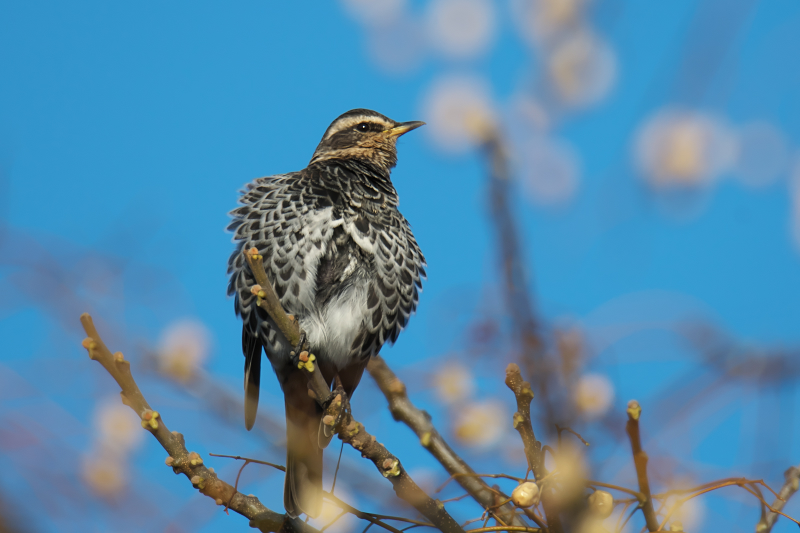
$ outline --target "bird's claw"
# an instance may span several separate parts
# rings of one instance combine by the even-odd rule
[[[301,330],[299,342],[297,344],[290,353],[291,361],[293,367],[301,368],[310,360],[306,357],[311,357],[310,361],[314,361],[313,354],[309,356],[309,348],[305,332]]]
[[[337,429],[340,425],[345,413],[349,407],[347,395],[341,387],[337,387],[333,392],[329,401],[325,406],[324,413],[321,421],[319,435],[319,444],[320,448],[325,448],[331,440]]]

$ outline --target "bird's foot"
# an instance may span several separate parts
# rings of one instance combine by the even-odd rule
[[[296,349],[297,352],[308,351],[310,350],[307,339],[306,333],[301,329],[300,332],[300,337]]]
[[[320,426],[319,435],[319,444],[320,448],[326,448],[333,436],[339,429],[345,414],[349,412],[349,400],[341,385],[338,385],[333,391],[331,399],[325,408]]]
[[[291,361],[292,366],[301,369],[305,366],[311,373],[313,370],[313,365],[310,369],[306,364],[315,360],[315,356],[310,353],[310,348],[308,344],[306,335],[304,331],[300,330],[300,340],[290,353]]]

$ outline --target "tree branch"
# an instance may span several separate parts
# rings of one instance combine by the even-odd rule
[[[534,476],[538,481],[547,476],[547,471],[544,464],[544,454],[541,443],[536,438],[532,426],[530,412],[530,404],[534,396],[533,392],[529,383],[523,380],[518,365],[512,363],[507,366],[505,383],[515,395],[518,410],[513,414],[513,426],[519,433],[522,439],[529,470],[533,471]],[[542,494],[542,503],[547,521],[548,529],[554,533],[559,533],[563,530],[557,510],[553,504],[550,491],[541,486]]]
[[[300,347],[301,341],[304,337],[296,319],[285,312],[266,274],[261,256],[256,248],[252,248],[243,252],[257,283],[251,290],[257,297],[257,304],[264,309],[276,324],[284,336],[298,353],[310,351],[306,343]],[[315,367],[312,359],[301,367],[308,377],[309,386],[316,396],[317,402],[325,409],[332,398],[330,389],[320,372],[314,372]]]
[[[341,440],[361,452],[362,456],[371,460],[384,477],[390,480],[397,495],[410,504],[436,527],[447,533],[463,533],[463,530],[444,508],[440,502],[435,501],[422,490],[407,473],[398,459],[365,430],[364,426],[353,418],[346,395],[340,391],[334,396],[310,354],[307,354],[308,346],[298,346],[304,337],[296,320],[287,315],[274,291],[265,271],[262,260],[256,248],[243,252],[258,284],[251,289],[258,299],[257,304],[269,314],[292,345],[301,351],[301,367],[309,379],[309,386],[313,392],[317,401],[327,413],[323,420],[330,418],[334,424],[339,420],[336,429]]]
[[[519,433],[523,443],[528,464],[528,469],[532,471],[537,481],[548,474],[544,466],[544,456],[541,443],[536,440],[531,421],[530,410],[530,404],[534,396],[533,392],[529,383],[523,380],[518,365],[512,363],[507,365],[505,383],[515,395],[518,410],[513,415],[513,426]]]
[[[552,363],[548,359],[542,334],[542,325],[537,316],[531,288],[532,275],[523,256],[519,227],[514,217],[514,211],[509,198],[510,194],[511,176],[508,149],[495,125],[487,124],[483,129],[484,138],[482,147],[488,164],[489,205],[493,223],[503,279],[504,296],[517,341],[517,347],[520,351],[520,362],[523,366],[529,379],[535,382],[537,391],[542,397],[544,427],[550,427],[564,417],[557,414],[557,407],[562,407],[569,402],[556,402],[551,388]]]
[[[800,488],[800,467],[792,466],[784,472],[785,481],[771,507],[781,512],[787,502]],[[779,517],[778,513],[771,511],[767,511],[756,526],[757,533],[769,533]]]
[[[389,402],[389,408],[394,419],[404,423],[413,430],[420,440],[421,445],[431,453],[454,479],[486,510],[495,506],[495,493],[485,481],[475,475],[475,471],[453,451],[432,423],[429,414],[415,407],[408,397],[405,385],[388,366],[383,358],[378,355],[372,358],[368,364],[367,369]],[[491,511],[506,524],[516,526],[527,527],[526,523],[516,514],[513,505],[506,504]],[[499,493],[501,500],[509,499],[506,495]]]
[[[630,440],[637,477],[640,492],[644,499],[640,502],[640,506],[645,517],[646,524],[648,531],[653,532],[658,530],[659,526],[653,504],[647,473],[647,469],[648,457],[642,448],[639,425],[639,419],[641,412],[641,408],[638,402],[631,400],[628,405],[627,412],[629,418],[625,428]]]
[[[316,533],[317,530],[300,521],[272,511],[266,507],[254,496],[247,496],[236,491],[233,486],[218,478],[213,469],[207,468],[199,454],[187,450],[183,435],[177,432],[170,432],[159,413],[152,410],[131,374],[129,362],[125,360],[121,352],[111,353],[97,331],[89,314],[85,313],[81,316],[81,322],[87,336],[82,343],[89,353],[90,358],[99,362],[120,386],[122,402],[133,409],[142,420],[142,426],[152,434],[169,454],[166,463],[177,474],[184,474],[201,493],[211,498],[220,506],[229,502],[229,508],[251,520],[251,526],[259,529],[264,532],[277,532]]]

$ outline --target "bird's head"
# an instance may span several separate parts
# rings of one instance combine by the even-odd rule
[[[364,109],[354,109],[341,115],[328,127],[311,160],[311,164],[328,160],[362,160],[378,168],[387,172],[397,164],[396,142],[398,137],[425,124],[419,121],[399,123],[375,111]]]

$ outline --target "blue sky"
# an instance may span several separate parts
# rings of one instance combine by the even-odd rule
[[[424,120],[427,89],[444,73],[470,74],[485,80],[502,123],[514,122],[510,103],[521,88],[540,79],[544,59],[524,45],[505,3],[496,3],[497,23],[492,43],[481,56],[455,61],[427,51],[417,67],[401,74],[385,71],[370,54],[368,29],[336,1],[307,7],[292,3],[245,2],[225,7],[209,2],[131,3],[28,1],[0,5],[0,227],[7,241],[0,249],[0,364],[37,392],[0,396],[5,413],[63,412],[81,429],[66,433],[67,445],[77,454],[91,442],[91,416],[96,395],[114,390],[81,353],[77,313],[70,325],[53,317],[51,302],[60,294],[42,295],[14,283],[45,249],[71,274],[63,283],[88,283],[107,271],[91,269],[91,258],[100,254],[118,280],[103,293],[82,292],[87,310],[103,314],[125,354],[156,342],[166,323],[187,316],[200,320],[210,331],[214,348],[206,370],[237,392],[241,382],[240,327],[225,294],[230,235],[223,231],[242,185],[253,178],[303,168],[328,124],[341,113],[355,107],[373,108],[397,120]],[[571,145],[581,173],[578,190],[563,206],[540,205],[520,193],[515,201],[537,301],[546,321],[576,323],[587,330],[588,345],[599,348],[587,368],[609,375],[616,389],[613,410],[622,422],[627,399],[656,399],[670,380],[696,364],[690,349],[669,332],[669,324],[701,317],[748,345],[787,348],[800,344],[800,245],[792,237],[791,165],[769,186],[753,189],[726,175],[677,199],[649,188],[633,161],[636,135],[646,118],[667,105],[714,113],[734,126],[762,120],[780,131],[795,162],[800,134],[800,71],[794,67],[799,48],[800,8],[789,0],[764,3],[715,0],[652,3],[596,0],[585,16],[614,52],[617,66],[613,87],[593,106],[556,112],[549,135]],[[383,353],[397,369],[462,347],[456,328],[441,330],[442,313],[480,315],[500,281],[486,206],[485,167],[477,150],[448,154],[424,128],[402,139],[393,180],[430,268],[418,314],[397,345]],[[763,394],[734,388],[721,400],[719,416],[693,448],[675,451],[676,460],[705,465],[708,476],[753,475],[779,485],[783,468],[799,463],[800,447],[789,422],[797,404],[793,380]],[[144,475],[182,505],[209,506],[189,494],[188,484],[157,467],[142,466]],[[16,465],[10,450],[0,465],[14,474],[0,482],[4,494],[36,494],[30,468]],[[501,394],[503,364],[482,362],[497,375],[479,379],[482,394]],[[251,489],[279,509],[281,482],[271,477]],[[204,530],[247,525],[210,508]],[[397,446],[409,446],[407,462],[436,467],[401,434]],[[780,457],[760,459],[752,441],[755,430]],[[33,530],[61,531],[54,513],[31,521]],[[135,463],[145,465],[164,454],[147,440]],[[258,451],[257,442],[239,430],[227,430],[243,450]],[[705,517],[709,521],[729,512],[729,504],[711,498]],[[82,518],[80,527],[102,531],[111,518],[100,510],[92,522]],[[422,384],[417,401],[446,416]],[[763,411],[781,410],[774,426],[757,426]],[[758,514],[750,500],[743,520],[749,532]],[[415,16],[424,17],[426,2],[412,2],[406,9]],[[394,427],[386,414],[374,419],[387,432]],[[191,427],[192,411],[175,399]],[[159,397],[173,398],[156,383]],[[790,531],[785,522],[774,531]]]

